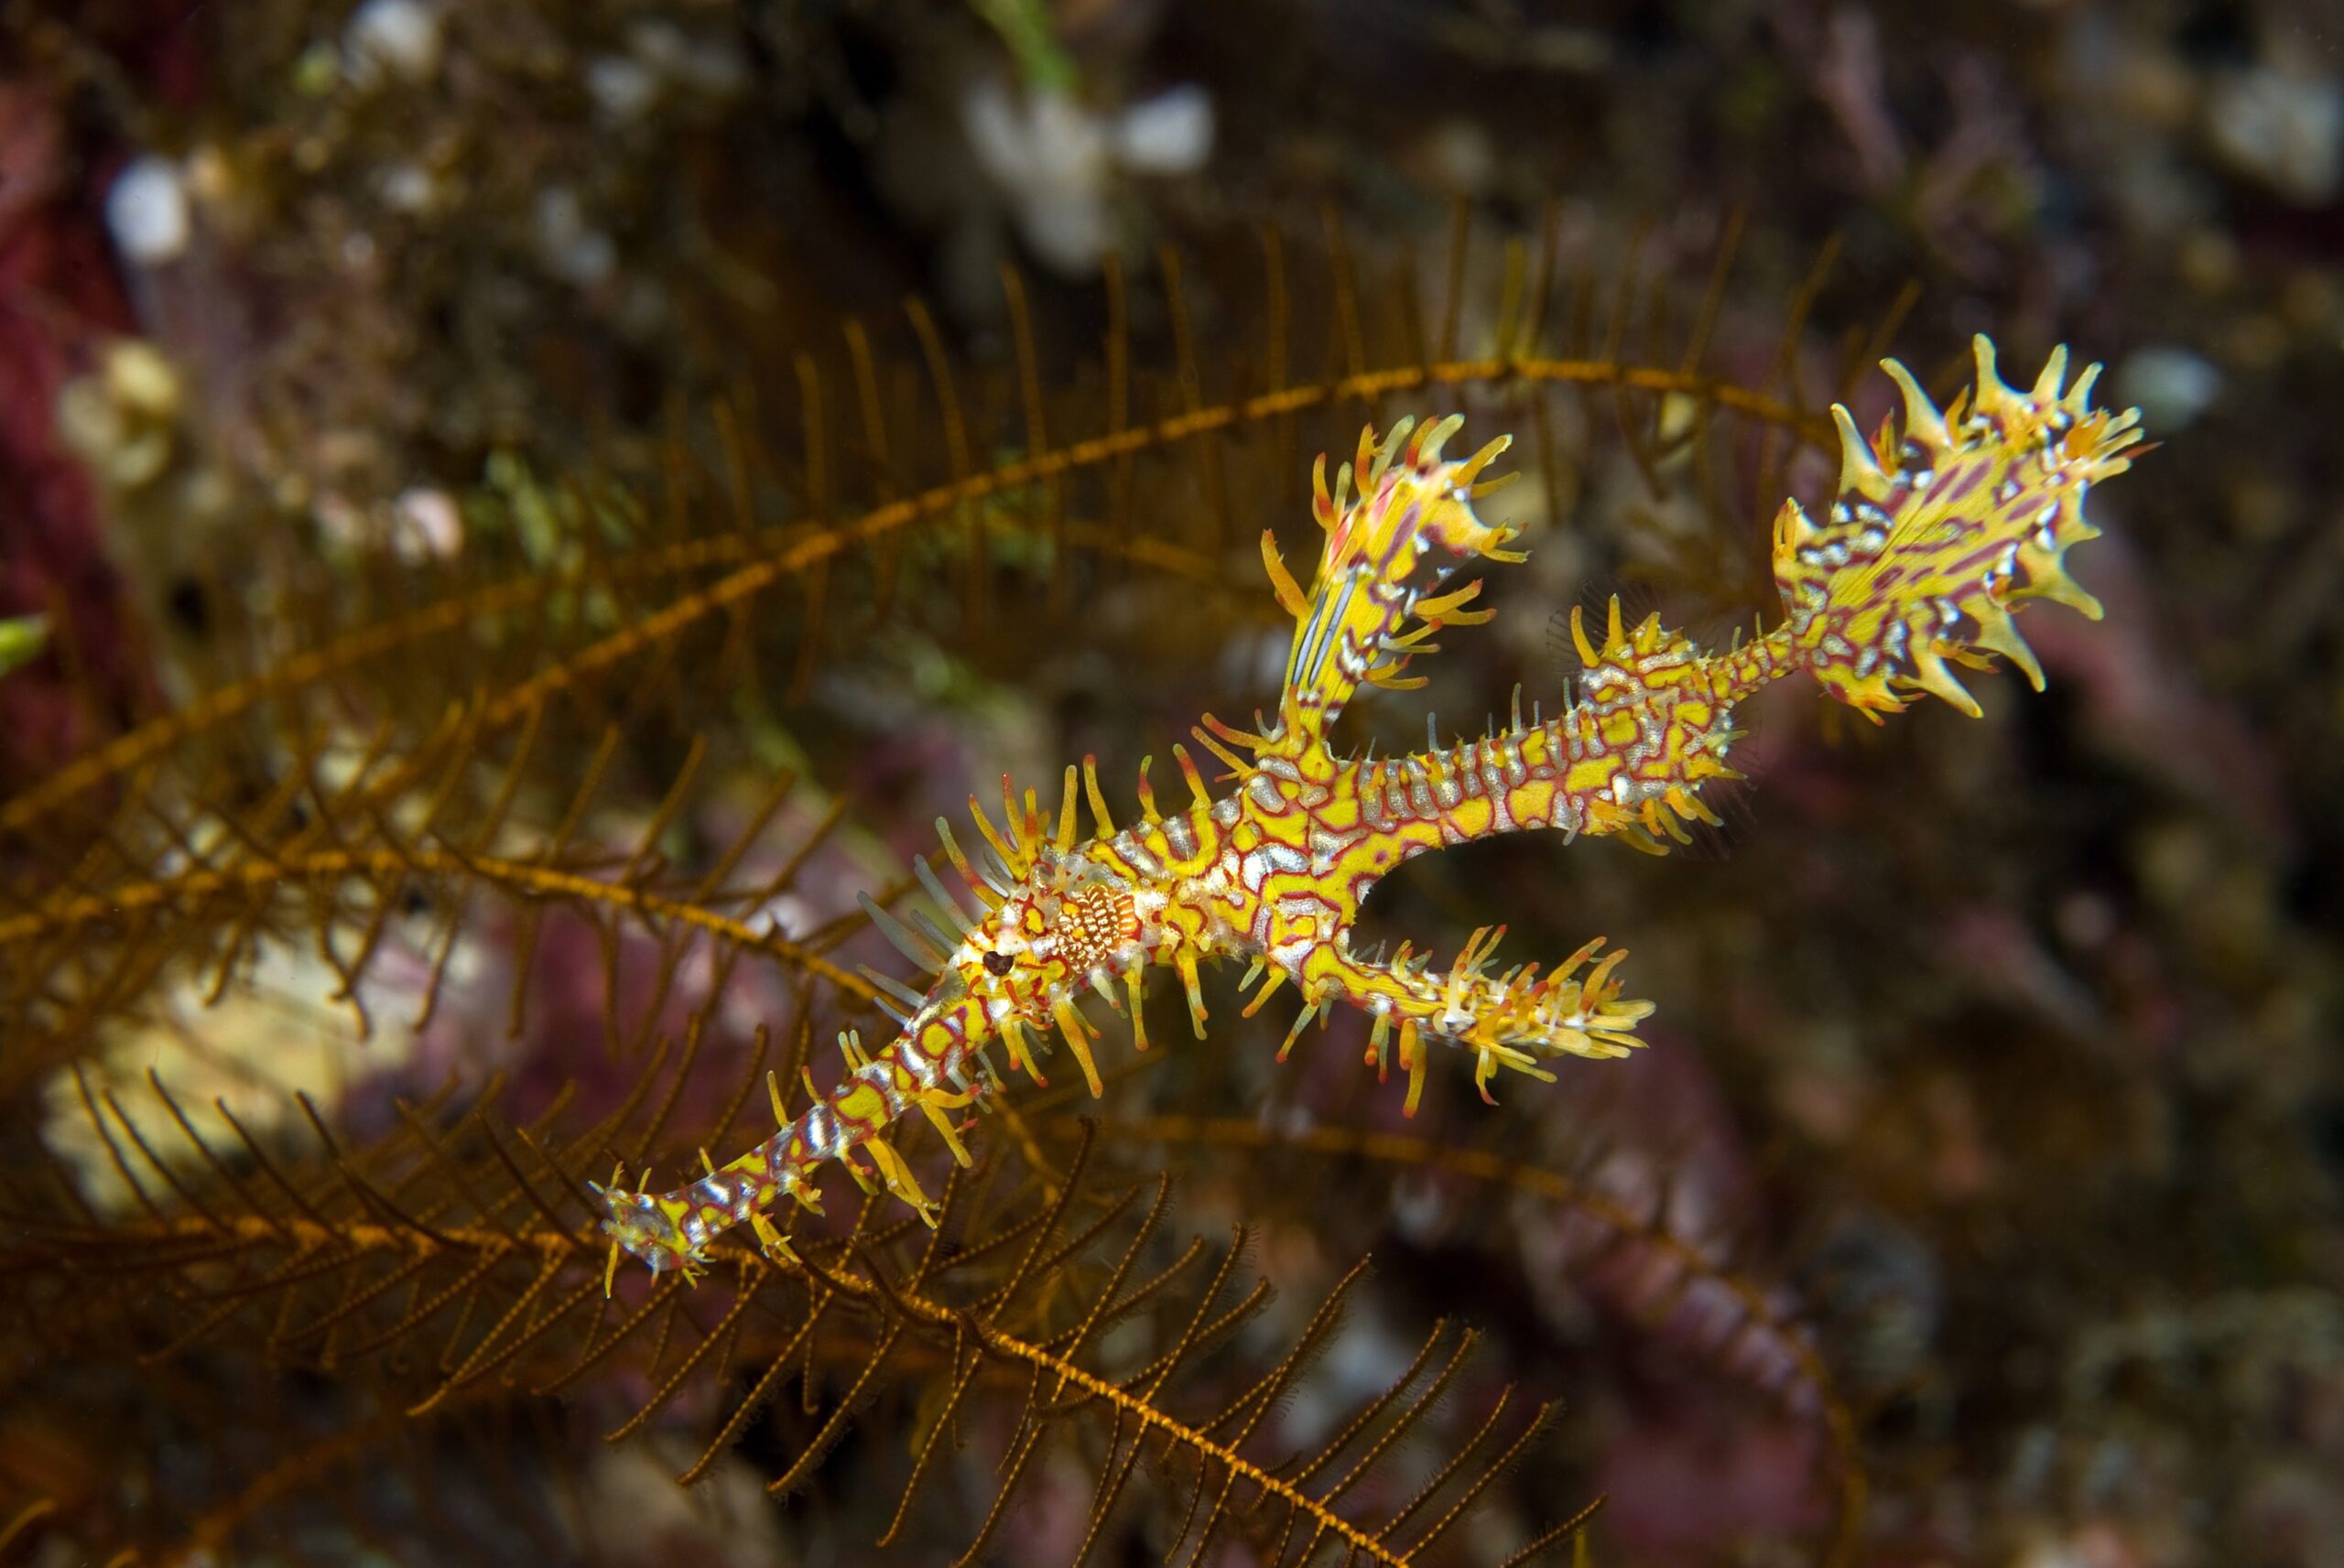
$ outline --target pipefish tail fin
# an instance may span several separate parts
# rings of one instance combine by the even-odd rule
[[[2067,572],[2066,551],[2099,535],[2083,512],[2089,486],[2127,470],[2142,438],[2137,408],[2120,413],[2089,405],[2100,365],[2091,365],[2063,389],[2067,351],[2056,349],[2031,388],[2014,389],[2001,381],[1991,340],[1976,337],[1977,379],[1940,411],[1899,362],[1883,362],[1904,393],[1904,411],[1867,440],[1843,406],[1833,406],[1843,448],[1839,493],[1826,522],[1818,524],[1793,500],[1776,514],[1774,558],[1795,658],[1834,697],[1872,716],[1901,710],[1919,693],[1932,693],[1975,717],[1980,710],[1948,665],[1987,668],[1999,654],[2041,689],[2042,668],[2012,620],[2027,598],[2053,599],[2097,620],[2102,609]]]

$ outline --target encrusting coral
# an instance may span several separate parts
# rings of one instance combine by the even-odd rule
[[[1328,537],[1308,596],[1264,537],[1264,557],[1280,603],[1297,622],[1277,717],[1253,733],[1206,718],[1195,737],[1230,767],[1239,787],[1216,801],[1184,748],[1174,748],[1194,803],[1168,817],[1158,811],[1143,763],[1138,824],[1115,827],[1091,762],[1069,770],[1055,827],[1005,782],[1000,830],[971,802],[982,843],[967,852],[939,819],[944,849],[968,890],[955,895],[923,860],[915,867],[943,923],[916,912],[906,924],[865,898],[873,921],[936,978],[925,993],[874,975],[900,1003],[901,1034],[875,1054],[845,1033],[846,1076],[793,1119],[765,1143],[673,1194],[602,1189],[613,1275],[622,1249],[659,1271],[696,1269],[719,1232],[745,1220],[776,1257],[790,1246],[764,1211],[785,1195],[812,1207],[814,1171],[833,1159],[930,1215],[933,1206],[882,1133],[917,1108],[965,1162],[959,1117],[1000,1083],[987,1044],[1039,1079],[1028,1032],[1057,1027],[1095,1095],[1101,1086],[1078,997],[1086,985],[1131,1017],[1139,1049],[1144,970],[1155,964],[1177,969],[1202,1038],[1201,960],[1243,957],[1264,981],[1246,1011],[1292,982],[1304,1004],[1286,1042],[1338,1000],[1373,1017],[1368,1056],[1382,1074],[1396,1051],[1414,1111],[1431,1040],[1470,1050],[1482,1092],[1499,1066],[1550,1078],[1541,1063],[1561,1055],[1623,1056],[1653,1004],[1623,998],[1600,937],[1542,975],[1536,963],[1490,972],[1501,927],[1476,931],[1446,974],[1405,946],[1389,960],[1353,952],[1350,935],[1366,894],[1384,873],[1423,851],[1527,828],[1621,836],[1657,852],[1686,838],[1685,818],[1714,821],[1703,786],[1737,776],[1727,762],[1736,703],[1797,671],[1874,719],[1926,692],[1978,713],[1948,665],[2011,660],[2040,688],[2043,671],[2011,621],[2017,600],[2047,597],[2098,618],[2099,605],[2065,573],[2065,550],[2096,534],[2082,509],[2090,484],[2128,469],[2139,416],[2090,406],[2096,364],[2067,386],[2064,347],[2026,390],[2005,386],[1981,335],[1974,385],[1941,412],[1894,360],[1905,411],[1869,439],[1835,406],[1843,449],[1839,498],[1819,525],[1793,500],[1776,516],[1774,560],[1786,615],[1772,631],[1711,654],[1650,617],[1629,629],[1614,599],[1601,645],[1571,622],[1583,669],[1577,697],[1550,720],[1537,711],[1470,741],[1394,758],[1338,756],[1328,731],[1360,685],[1421,686],[1403,671],[1442,627],[1487,622],[1477,579],[1451,589],[1452,568],[1421,571],[1427,554],[1519,562],[1512,529],[1482,524],[1473,508],[1506,437],[1458,461],[1441,456],[1461,416],[1367,436],[1329,492],[1320,459],[1314,515]],[[1098,836],[1078,842],[1078,801],[1087,797]]]

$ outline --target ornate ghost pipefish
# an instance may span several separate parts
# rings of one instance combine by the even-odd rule
[[[2089,485],[2129,468],[2139,416],[2089,406],[2096,364],[2063,390],[2064,347],[2025,392],[2003,385],[1981,335],[1976,384],[1939,411],[1896,361],[1883,362],[1904,394],[1904,417],[1866,440],[1843,406],[1833,407],[1843,448],[1839,496],[1823,524],[1787,500],[1775,519],[1774,561],[1786,615],[1771,632],[1712,654],[1651,617],[1629,629],[1614,598],[1601,645],[1571,617],[1584,676],[1562,712],[1523,721],[1517,687],[1509,723],[1476,739],[1382,761],[1336,755],[1328,730],[1362,683],[1403,689],[1424,682],[1403,673],[1441,628],[1491,619],[1431,557],[1519,561],[1512,529],[1482,524],[1474,509],[1506,437],[1456,462],[1441,456],[1461,416],[1363,438],[1329,491],[1319,458],[1313,514],[1326,535],[1313,588],[1306,595],[1264,533],[1263,554],[1277,599],[1297,622],[1275,723],[1254,734],[1206,719],[1193,735],[1232,771],[1236,789],[1216,800],[1184,747],[1173,747],[1193,804],[1164,816],[1142,762],[1137,822],[1116,827],[1087,756],[1079,774],[1096,835],[1078,839],[1078,770],[1069,766],[1054,825],[1004,781],[1000,829],[970,800],[981,841],[966,853],[943,819],[937,826],[964,892],[914,862],[937,914],[899,919],[863,898],[873,922],[932,978],[924,990],[874,974],[901,1031],[876,1053],[844,1033],[845,1076],[794,1118],[773,1092],[777,1134],[691,1185],[664,1195],[601,1186],[613,1273],[622,1249],[658,1271],[696,1268],[719,1233],[745,1220],[775,1258],[789,1245],[764,1212],[783,1195],[815,1207],[814,1173],[831,1160],[934,1217],[911,1169],[881,1135],[909,1111],[926,1116],[963,1164],[962,1114],[1000,1082],[989,1046],[1040,1082],[1033,1040],[1055,1027],[1096,1096],[1101,1089],[1082,990],[1127,1013],[1143,1051],[1143,973],[1159,964],[1178,972],[1198,1037],[1208,1018],[1198,979],[1202,961],[1240,957],[1262,981],[1245,1013],[1290,983],[1303,1004],[1286,1041],[1339,1000],[1370,1014],[1369,1060],[1386,1072],[1396,1051],[1414,1114],[1432,1041],[1470,1051],[1482,1096],[1500,1067],[1549,1079],[1548,1059],[1626,1055],[1652,1003],[1623,999],[1600,937],[1555,967],[1490,968],[1502,927],[1477,930],[1446,972],[1405,945],[1388,960],[1354,952],[1351,938],[1363,899],[1383,875],[1426,850],[1531,828],[1622,837],[1656,853],[1687,838],[1685,820],[1717,821],[1701,792],[1726,779],[1734,706],[1771,681],[1800,673],[1876,721],[1925,692],[1979,713],[1948,666],[2009,659],[2040,690],[2043,672],[2011,619],[2026,598],[2051,598],[2098,620],[2100,606],[2066,574],[2067,548],[2098,534],[2082,514]]]

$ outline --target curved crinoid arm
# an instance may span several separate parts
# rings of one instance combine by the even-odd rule
[[[1364,430],[1355,460],[1341,466],[1329,490],[1323,453],[1315,467],[1314,515],[1326,535],[1318,573],[1307,596],[1287,570],[1265,531],[1262,551],[1279,601],[1297,620],[1276,738],[1291,748],[1306,747],[1323,735],[1362,680],[1396,688],[1423,684],[1400,673],[1412,655],[1434,650],[1427,639],[1443,625],[1480,623],[1494,612],[1467,608],[1479,592],[1479,581],[1447,590],[1446,574],[1420,571],[1421,558],[1436,546],[1453,556],[1514,562],[1526,557],[1507,548],[1514,531],[1482,524],[1472,503],[1504,481],[1480,478],[1512,438],[1500,436],[1463,460],[1444,460],[1441,449],[1462,425],[1461,415],[1421,426],[1401,419],[1379,444]]]
[[[2089,405],[2096,363],[2063,390],[2067,351],[2056,349],[2031,389],[2005,386],[1996,373],[1993,344],[1976,338],[1977,382],[1940,412],[1897,361],[1883,362],[1903,390],[1905,406],[1901,432],[1892,420],[1866,442],[1844,407],[1834,407],[1844,450],[1839,493],[1828,524],[1818,524],[1793,501],[1777,516],[1774,560],[1790,621],[1783,630],[1796,657],[1832,696],[1871,714],[1898,711],[1919,691],[1932,692],[1974,716],[1980,710],[1947,667],[1948,660],[1987,668],[1987,653],[2006,656],[2040,689],[2042,669],[2011,622],[2015,602],[2032,596],[2056,600],[2097,620],[2101,608],[2066,574],[2067,549],[2098,535],[2082,510],[2090,484],[2125,470],[2140,435],[2137,409],[2119,414]]]
[[[1415,955],[1406,944],[1387,962],[1352,955],[1342,942],[1322,943],[1302,959],[1298,982],[1305,1006],[1286,1038],[1289,1048],[1304,1025],[1338,1000],[1364,1010],[1373,1021],[1366,1058],[1384,1076],[1395,1057],[1409,1079],[1404,1112],[1413,1117],[1421,1095],[1430,1042],[1445,1042],[1475,1053],[1477,1087],[1488,1100],[1490,1081],[1502,1067],[1551,1082],[1553,1075],[1538,1064],[1559,1055],[1620,1058],[1640,1044],[1634,1027],[1655,1010],[1651,1001],[1623,998],[1613,974],[1626,949],[1614,949],[1596,961],[1604,939],[1598,937],[1542,976],[1536,962],[1492,973],[1489,966],[1504,927],[1476,929],[1446,973],[1430,969],[1430,954]],[[1247,1010],[1253,1012],[1287,977],[1286,969],[1272,968],[1267,981]]]

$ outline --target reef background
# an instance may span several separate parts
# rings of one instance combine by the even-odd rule
[[[268,1],[7,6],[0,47],[0,791],[21,801],[110,742],[342,634],[531,573],[581,573],[577,593],[527,626],[467,616],[448,639],[274,689],[246,716],[102,775],[1,840],[0,1549],[39,1562],[862,1561],[895,1510],[906,1446],[936,1418],[917,1376],[868,1409],[785,1509],[764,1487],[819,1427],[793,1397],[757,1415],[695,1491],[671,1477],[755,1376],[747,1356],[606,1449],[641,1370],[412,1428],[369,1413],[418,1368],[357,1374],[227,1341],[152,1360],[151,1324],[112,1292],[142,1267],[104,1227],[130,1212],[73,1076],[235,1108],[265,1150],[306,1134],[295,1092],[353,1140],[388,1134],[410,1101],[451,1139],[485,1085],[502,1115],[601,1116],[643,1087],[650,1059],[613,1020],[648,1010],[646,1036],[700,1021],[720,1067],[678,1119],[715,1119],[754,1030],[810,1019],[814,1039],[858,1015],[787,967],[668,948],[538,890],[379,881],[357,896],[414,893],[366,984],[385,1021],[361,1044],[311,929],[335,889],[288,883],[279,903],[180,903],[155,926],[60,926],[55,911],[174,872],[200,824],[266,811],[291,757],[345,784],[355,752],[421,746],[456,703],[526,688],[713,578],[620,588],[603,565],[655,545],[764,526],[817,531],[1030,447],[1037,397],[1068,439],[1112,394],[1112,351],[1155,367],[1134,422],[1221,405],[1300,355],[1343,371],[1346,300],[1362,312],[1368,358],[1462,360],[1508,347],[1551,261],[1541,329],[1597,362],[1671,363],[1706,308],[1702,364],[1792,412],[1736,428],[1710,397],[1427,394],[1516,430],[1532,564],[1492,576],[1500,622],[1460,633],[1368,727],[1404,741],[1438,708],[1446,735],[1571,673],[1550,622],[1615,590],[1709,634],[1772,612],[1759,519],[1829,481],[1829,449],[1793,451],[1799,421],[1875,337],[1943,390],[1990,331],[2014,378],[2065,341],[2163,444],[2095,497],[2076,572],[2110,614],[2100,625],[2039,606],[2022,623],[2050,676],[2036,697],[2007,672],[1971,682],[1987,717],[1929,704],[1873,731],[1792,690],[1757,713],[1729,825],[1694,850],[1651,862],[1613,845],[1525,842],[1411,866],[1375,918],[1445,954],[1478,924],[1507,921],[1514,956],[1553,957],[1601,930],[1629,948],[1630,990],[1659,1000],[1653,1046],[1631,1065],[1574,1064],[1489,1112],[1460,1064],[1405,1132],[1568,1173],[1572,1193],[1492,1195],[1452,1170],[1376,1170],[1306,1148],[1314,1134],[1402,1128],[1344,1025],[1281,1074],[1282,1015],[1239,1025],[1224,979],[1212,991],[1224,1031],[1193,1051],[1173,1010],[1101,1106],[1038,1100],[1033,1115],[1103,1117],[1118,1180],[1178,1174],[1167,1231],[1252,1227],[1247,1266],[1278,1288],[1249,1350],[1306,1334],[1313,1306],[1371,1252],[1377,1269],[1262,1438],[1297,1444],[1332,1400],[1382,1386],[1444,1315],[1485,1336],[1459,1411],[1476,1419],[1500,1380],[1559,1401],[1536,1460],[1519,1461],[1439,1561],[1497,1562],[1534,1503],[1606,1499],[1588,1539],[1599,1563],[2024,1563],[2028,1568],[2344,1562],[2344,28],[2322,6],[2046,0],[1988,5]],[[1266,705],[1280,636],[1252,541],[1275,526],[1289,556],[1309,455],[1410,399],[1351,400],[1246,445],[1166,443],[1074,494],[1023,487],[657,651],[660,683],[591,687],[548,709],[518,798],[550,865],[624,861],[653,822],[679,872],[706,868],[792,768],[806,785],[769,824],[769,860],[806,849],[758,917],[853,962],[895,969],[852,915],[857,889],[897,886],[929,823],[1005,768],[1054,801],[1057,770],[1095,751],[1118,804],[1204,708]],[[928,1473],[899,1550],[920,1562],[967,1545],[1015,1437],[977,1430],[957,1468]],[[1078,1442],[990,1541],[996,1561],[1069,1560],[1092,1485]],[[1172,1504],[1119,1514],[1094,1560],[1163,1553]],[[971,431],[913,412],[943,362],[974,411]],[[678,451],[708,481],[664,513],[660,475]],[[461,925],[461,973],[430,977],[434,923]],[[184,1178],[243,1179],[266,1206],[264,1154]],[[688,805],[659,815],[676,769],[706,749]],[[98,1217],[69,1241],[65,1170]],[[591,773],[609,786],[574,822],[566,788]],[[1883,379],[1853,382],[1859,415],[1888,407]]]

